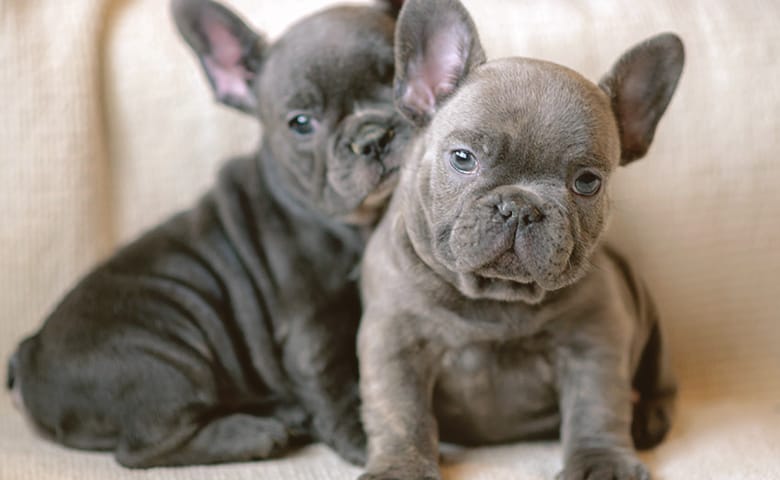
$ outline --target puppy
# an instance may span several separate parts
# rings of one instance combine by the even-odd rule
[[[357,361],[354,344],[361,308],[355,273],[368,234],[397,180],[401,146],[410,127],[392,105],[394,11],[392,5],[334,7],[300,21],[271,46],[226,8],[209,0],[174,0],[173,15],[181,34],[197,55],[219,101],[259,118],[264,128],[258,153],[226,163],[215,186],[193,209],[177,215],[124,248],[81,281],[58,305],[39,332],[22,342],[9,366],[9,381],[37,426],[57,441],[75,448],[112,450],[122,466],[145,467],[242,461],[276,456],[290,446],[313,439],[323,441],[352,463],[364,460],[365,438],[358,416]]]
[[[358,338],[363,420],[368,435],[369,455],[365,480],[438,479],[438,438],[470,446],[561,435],[565,459],[561,479],[644,479],[650,476],[633,449],[658,443],[668,430],[675,387],[660,340],[658,315],[644,286],[619,253],[599,243],[608,215],[607,185],[614,169],[644,156],[681,75],[684,54],[680,40],[671,33],[654,37],[626,52],[597,86],[565,67],[518,57],[486,62],[472,19],[457,0],[411,0],[404,6],[397,26],[395,95],[398,106],[421,130],[405,161],[399,185],[387,213],[369,243],[362,268],[363,317]],[[632,389],[640,393],[632,411]]]

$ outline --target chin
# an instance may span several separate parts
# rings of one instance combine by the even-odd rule
[[[465,273],[458,275],[456,286],[461,293],[468,298],[478,300],[483,299],[511,302],[522,302],[530,304],[537,304],[543,300],[546,292],[537,282],[521,282],[509,279],[485,276],[477,273]]]
[[[542,301],[547,293],[567,287],[582,278],[586,274],[587,269],[583,262],[575,262],[570,257],[564,272],[532,272],[531,268],[525,265],[514,252],[504,252],[480,267],[470,272],[461,272],[459,276],[463,279],[461,290],[463,294],[470,298],[487,298],[504,301],[520,301],[530,304],[536,304]],[[469,281],[464,280],[470,277]]]

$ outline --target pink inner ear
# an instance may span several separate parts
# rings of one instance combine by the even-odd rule
[[[433,59],[427,63],[426,76],[432,79],[433,90],[434,96],[447,95],[453,92],[462,73],[465,65],[467,54],[464,47],[466,37],[468,34],[459,23],[451,31],[437,34],[431,38],[428,49],[435,55]]]
[[[210,56],[204,58],[204,63],[211,75],[216,93],[219,98],[235,97],[246,98],[251,95],[247,82],[252,76],[251,72],[247,71],[243,66],[239,65],[226,68],[222,66]]]
[[[455,89],[464,69],[468,53],[465,46],[468,42],[469,31],[458,22],[448,28],[444,28],[429,39],[424,52],[417,56],[409,65],[407,75],[408,81],[407,88],[402,100],[406,106],[416,111],[432,114],[437,109],[436,100],[452,93]]]
[[[208,15],[203,22],[205,32],[207,36],[211,51],[204,59],[204,63],[210,74],[215,86],[216,93],[219,98],[234,97],[245,98],[251,95],[247,82],[253,74],[245,68],[242,62],[242,45],[238,39],[220,19]]]
[[[408,108],[416,112],[423,112],[431,115],[435,110],[435,97],[425,75],[417,72],[419,66],[416,62],[408,67],[408,76],[409,80],[401,102]]]

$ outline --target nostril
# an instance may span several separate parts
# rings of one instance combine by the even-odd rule
[[[350,149],[355,155],[359,155],[365,157],[378,157],[384,152],[396,134],[393,129],[385,129],[377,126],[373,126],[362,130],[360,138],[354,141],[350,145]]]
[[[356,155],[361,156],[370,157],[374,156],[378,149],[373,142],[354,142],[349,145],[350,150]]]
[[[544,218],[544,214],[536,207],[527,207],[524,211],[521,219],[524,225],[528,226],[532,224],[541,222]]]
[[[501,216],[508,220],[517,213],[517,208],[515,204],[511,202],[501,202],[496,206]]]
[[[375,144],[373,143],[367,143],[362,147],[361,151],[360,151],[363,156],[374,156],[378,149],[377,149]]]
[[[392,141],[395,135],[394,129],[390,128],[385,133],[379,140],[378,145],[381,149],[385,149]]]

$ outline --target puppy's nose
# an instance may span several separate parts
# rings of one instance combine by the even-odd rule
[[[545,217],[539,208],[529,202],[512,199],[503,199],[497,204],[497,208],[501,216],[507,221],[514,220],[518,221],[520,227],[527,227],[535,223],[539,223],[543,221]]]
[[[350,145],[350,149],[354,154],[359,156],[378,159],[383,154],[396,134],[392,128],[387,128],[376,125],[369,125],[360,130],[355,140]]]

